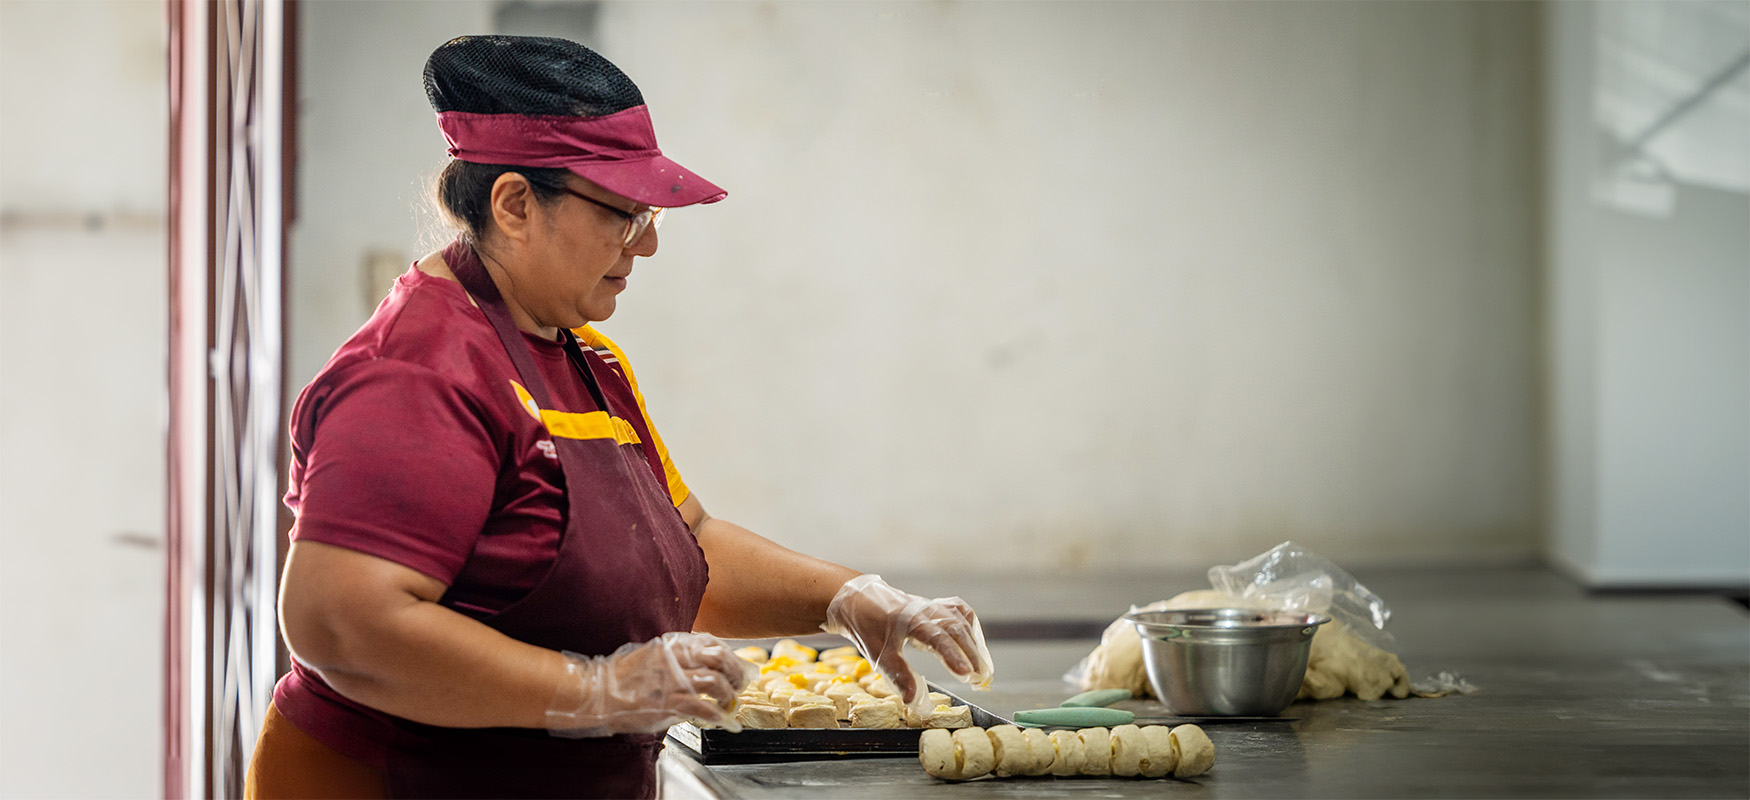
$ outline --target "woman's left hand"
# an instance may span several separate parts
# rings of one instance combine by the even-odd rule
[[[994,666],[976,614],[960,597],[928,599],[892,588],[877,575],[864,574],[847,581],[837,592],[827,610],[827,618],[821,629],[850,639],[883,675],[893,682],[902,699],[917,715],[928,716],[927,699],[923,681],[904,659],[902,652],[905,642],[934,652],[954,675],[982,689],[990,683]]]

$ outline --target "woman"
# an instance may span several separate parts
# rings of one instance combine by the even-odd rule
[[[638,89],[618,69],[585,47],[558,39],[490,36],[458,38],[437,48],[426,65],[425,84],[454,158],[439,181],[440,201],[463,232],[454,244],[419,261],[301,394],[293,411],[289,505],[298,516],[282,581],[281,621],[294,669],[277,687],[247,781],[251,796],[651,796],[661,731],[680,719],[735,727],[728,709],[751,669],[714,636],[753,638],[828,630],[854,641],[915,707],[924,689],[900,653],[907,639],[930,649],[957,675],[988,682],[990,661],[973,611],[957,598],[929,600],[897,591],[876,577],[791,551],[709,514],[679,478],[645,410],[625,355],[588,325],[609,318],[636,258],[655,254],[661,209],[720,200],[726,193],[660,154]]]

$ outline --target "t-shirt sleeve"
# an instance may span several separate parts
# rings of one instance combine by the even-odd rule
[[[672,504],[678,507],[690,496],[690,490],[682,479],[647,409],[636,378],[626,354],[615,343],[592,327],[587,326],[573,330],[589,347],[604,346],[614,354],[638,405],[638,409],[653,440],[653,444],[659,456],[668,487]]]
[[[426,368],[390,359],[377,359],[329,375],[312,397],[301,400],[293,423],[294,437],[306,441],[293,540],[317,541],[362,552],[402,564],[450,585],[471,553],[490,512],[499,471],[500,454],[479,402],[454,382]]]

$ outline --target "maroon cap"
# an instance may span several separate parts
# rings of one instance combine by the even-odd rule
[[[727,192],[663,155],[658,147],[646,105],[637,105],[605,116],[546,116],[505,113],[493,114],[447,111],[437,113],[439,126],[449,144],[449,154],[459,160],[478,163],[566,169],[614,193],[650,206],[670,208],[722,200]]]

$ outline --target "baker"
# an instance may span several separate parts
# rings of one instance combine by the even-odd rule
[[[590,325],[609,318],[637,258],[655,254],[663,209],[720,201],[727,193],[661,154],[639,89],[617,67],[584,46],[553,38],[476,36],[445,42],[425,64],[425,87],[453,156],[437,182],[438,202],[461,231],[454,243],[419,260],[298,397],[291,418],[292,461],[286,502],[296,515],[281,590],[281,622],[293,669],[277,686],[246,780],[250,797],[654,796],[654,763],[663,729],[680,720],[734,727],[730,706],[751,670],[717,637],[754,638],[827,631],[850,638],[915,707],[926,695],[900,651],[908,640],[934,652],[955,675],[987,682],[992,667],[974,611],[957,598],[926,599],[897,590],[875,576],[795,552],[708,513],[680,477],[652,423],[625,353]]]

